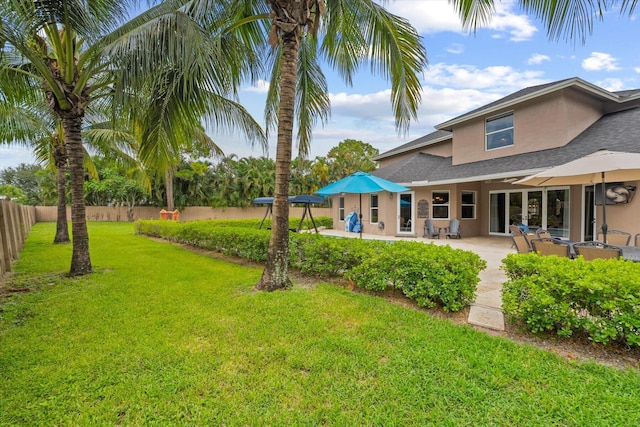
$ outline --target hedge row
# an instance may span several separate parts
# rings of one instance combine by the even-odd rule
[[[290,233],[290,266],[308,274],[324,277],[345,277],[364,289],[379,291],[390,289],[398,289],[422,306],[431,307],[438,304],[446,311],[458,311],[473,301],[479,280],[478,273],[487,265],[477,254],[444,246],[403,241],[391,242],[350,238],[337,238],[308,233]],[[258,230],[225,221],[218,225],[216,221],[198,221],[183,223],[175,223],[168,221],[146,220],[135,222],[136,232],[208,249],[258,262],[266,261],[270,232],[264,229]]]
[[[510,254],[503,261],[503,267],[509,279],[503,286],[503,311],[514,320],[521,320],[531,332],[552,331],[561,336],[570,336],[575,333],[585,333],[592,341],[600,343],[619,342],[634,346],[640,346],[640,264],[618,259],[586,261],[582,258],[574,259],[551,257],[541,257],[535,254]]]

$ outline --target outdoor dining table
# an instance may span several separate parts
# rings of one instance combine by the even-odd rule
[[[640,247],[636,246],[619,246],[622,250],[622,255],[625,260],[631,260],[635,262],[640,262]]]
[[[640,247],[636,246],[629,246],[613,245],[619,247],[622,251],[622,258],[626,260],[630,260],[636,262],[640,262]],[[569,245],[570,249],[570,256],[573,258],[577,257],[574,245],[581,242],[561,240],[560,241]]]

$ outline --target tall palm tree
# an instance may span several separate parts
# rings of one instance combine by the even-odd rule
[[[269,128],[277,128],[276,172],[273,211],[273,224],[265,270],[256,287],[262,290],[274,290],[288,286],[288,246],[289,188],[293,143],[294,121],[298,126],[298,148],[301,156],[308,153],[312,130],[318,119],[324,124],[328,120],[330,109],[327,84],[319,62],[322,58],[337,71],[349,85],[353,75],[365,62],[370,62],[374,71],[390,78],[392,89],[391,100],[398,130],[402,132],[407,130],[410,119],[415,119],[420,99],[421,88],[418,75],[426,65],[426,54],[419,35],[406,20],[393,15],[371,0],[282,0],[252,1],[236,2],[249,21],[251,14],[257,19],[268,17],[267,29],[271,48],[271,83],[267,99],[266,116]]]
[[[188,116],[190,121],[207,113],[216,124],[236,125],[243,129],[249,129],[246,121],[238,120],[226,109],[217,110],[218,105],[199,93],[210,92],[221,98],[235,90],[236,82],[241,78],[240,67],[234,66],[245,60],[242,49],[230,49],[228,44],[204,32],[200,24],[191,19],[188,10],[179,9],[186,2],[167,0],[130,20],[127,12],[139,2],[131,0],[62,0],[50,1],[0,0],[0,35],[0,79],[18,84],[9,84],[8,99],[17,104],[44,98],[54,114],[62,123],[65,146],[69,161],[72,214],[73,250],[70,271],[72,277],[92,272],[85,212],[82,127],[87,106],[107,98],[122,102],[144,81],[166,82],[172,90],[164,105],[174,108],[165,110],[175,121]],[[250,128],[249,139],[259,138],[259,133]],[[144,141],[153,141],[155,127]],[[221,13],[211,10],[211,17]]]
[[[32,148],[39,162],[56,171],[58,196],[56,229],[54,243],[70,243],[66,211],[66,186],[67,158],[64,142],[60,136],[62,132],[61,123],[54,118],[43,103],[31,106],[17,105],[7,102],[0,102],[0,118],[3,124],[0,131],[0,143],[9,144],[19,144]],[[0,91],[4,101],[6,97],[0,82]]]

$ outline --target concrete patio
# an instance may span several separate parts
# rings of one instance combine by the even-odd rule
[[[501,331],[505,328],[503,314],[501,308],[501,291],[502,283],[507,280],[506,276],[500,268],[501,261],[508,253],[515,253],[515,249],[511,247],[512,243],[511,239],[507,237],[473,237],[458,239],[436,239],[383,236],[363,233],[361,238],[372,240],[400,240],[415,241],[440,245],[449,245],[454,248],[471,251],[477,254],[487,262],[487,268],[479,274],[480,280],[477,289],[476,299],[470,308],[468,323],[480,327]],[[337,236],[349,238],[359,238],[360,234],[333,229],[326,229],[319,232],[324,235]]]

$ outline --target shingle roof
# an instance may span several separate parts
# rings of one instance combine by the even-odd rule
[[[607,114],[597,121],[566,145],[562,147],[452,166],[452,157],[447,158],[422,153],[418,153],[405,160],[377,170],[373,174],[397,183],[407,184],[412,182],[425,181],[432,183],[455,180],[470,180],[476,177],[480,178],[492,175],[513,173],[514,177],[526,175],[530,170],[547,168],[568,162],[601,149],[607,149],[617,151],[640,152],[640,108],[633,108],[619,112]]]
[[[431,133],[399,146],[377,156],[372,159],[375,160],[379,160],[390,156],[396,154],[411,150],[419,147],[423,147],[442,140],[447,138],[451,138],[452,134],[451,132],[442,130],[438,130]]]
[[[545,94],[571,87],[572,88],[589,92],[592,96],[604,99],[615,100],[623,103],[625,99],[614,92],[610,92],[576,77],[574,77],[549,83],[528,87],[497,100],[491,103],[487,104],[437,125],[436,128],[442,130],[451,130],[452,126],[483,114],[487,114],[494,110],[505,108],[535,97],[541,96]]]

